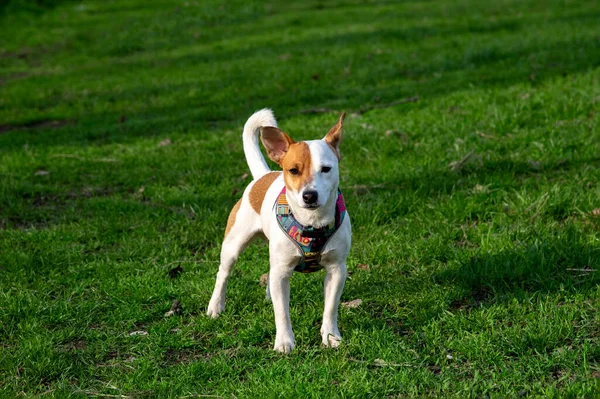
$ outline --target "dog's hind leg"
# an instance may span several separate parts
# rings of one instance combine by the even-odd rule
[[[249,204],[240,200],[234,207],[231,212],[228,221],[224,240],[222,245],[220,259],[220,264],[213,293],[207,309],[207,314],[215,319],[223,310],[225,306],[225,302],[227,283],[232,269],[238,257],[257,234],[259,230],[256,223],[256,218],[253,214]]]

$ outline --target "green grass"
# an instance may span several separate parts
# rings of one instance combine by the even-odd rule
[[[600,67],[599,2],[590,1],[425,1],[421,2],[353,1],[252,2],[244,1],[12,1],[0,5],[0,362],[0,395],[169,397],[211,395],[226,397],[512,397],[527,396],[594,397],[600,394]],[[241,142],[241,129],[248,115],[261,107],[273,107],[281,127],[297,139],[322,138],[342,110],[349,111],[342,150],[341,184],[355,229],[343,302],[362,298],[361,307],[340,310],[340,327],[344,340],[338,351],[320,347],[323,274],[293,276],[291,318],[296,336],[296,351],[288,357],[273,353],[274,319],[258,278],[269,269],[266,244],[250,246],[233,272],[224,315],[213,321],[204,315],[214,282],[221,239],[229,211],[249,180]],[[181,315],[164,317],[175,298],[182,303]],[[167,272],[179,265],[184,272],[172,279]]]

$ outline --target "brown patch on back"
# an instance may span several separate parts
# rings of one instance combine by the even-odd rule
[[[256,213],[260,214],[260,212],[265,195],[267,191],[275,179],[280,176],[280,172],[269,172],[258,179],[252,187],[249,193],[249,200],[252,207]]]
[[[313,179],[312,170],[312,161],[309,146],[304,142],[298,142],[290,145],[288,151],[282,161],[281,165],[284,171],[284,180],[287,187],[299,192],[301,188],[307,185]],[[299,174],[291,174],[289,169],[298,169]]]
[[[229,215],[225,232],[225,238],[235,223],[237,212],[238,212],[242,202],[241,198],[234,206],[231,211]]]

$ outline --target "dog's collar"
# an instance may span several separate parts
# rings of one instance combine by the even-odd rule
[[[328,241],[342,224],[346,213],[346,208],[341,191],[338,188],[338,194],[336,202],[335,218],[329,225],[322,228],[315,228],[311,226],[304,226],[298,222],[292,213],[286,197],[286,187],[284,186],[275,203],[275,211],[279,226],[282,230],[301,250],[302,254],[302,258],[294,270],[299,272],[306,273],[314,272],[324,268],[320,265],[321,253]]]

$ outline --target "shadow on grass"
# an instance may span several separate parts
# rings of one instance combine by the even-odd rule
[[[538,85],[556,77],[580,73],[595,67],[600,56],[600,46],[597,38],[583,35],[570,39],[555,37],[540,43],[532,39],[525,41],[510,41],[511,36],[482,45],[476,39],[480,36],[490,42],[490,36],[500,32],[527,32],[527,24],[539,25],[544,17],[533,14],[529,20],[500,21],[478,24],[415,26],[407,28],[383,28],[370,32],[349,32],[332,36],[311,37],[284,44],[262,41],[244,48],[232,50],[207,49],[200,52],[176,56],[158,53],[150,60],[119,58],[118,62],[110,59],[96,68],[84,68],[68,76],[89,79],[104,78],[109,64],[114,74],[153,70],[159,75],[185,71],[184,80],[190,80],[198,67],[225,68],[221,79],[199,79],[196,86],[189,83],[155,83],[150,86],[130,87],[118,93],[108,90],[94,94],[92,101],[110,104],[116,100],[142,102],[149,96],[167,96],[179,99],[171,106],[148,106],[143,111],[129,112],[125,109],[114,113],[85,115],[82,128],[60,129],[39,134],[35,131],[22,132],[13,140],[3,142],[3,149],[18,148],[31,138],[45,145],[72,143],[82,145],[107,142],[124,142],[140,137],[171,132],[174,127],[196,129],[211,129],[234,125],[239,129],[247,116],[260,107],[270,106],[281,119],[312,107],[357,110],[374,103],[386,103],[417,94],[425,101],[467,88],[507,87],[523,81]],[[317,62],[298,69],[305,62],[306,54],[326,54],[329,63]],[[278,57],[291,51],[294,55],[291,61],[282,61]],[[398,43],[409,42],[416,47],[397,49]],[[426,60],[411,58],[406,51],[422,55]],[[123,114],[133,123],[118,124]],[[190,87],[196,87],[198,94],[189,98]],[[222,101],[227,92],[236,101]],[[235,63],[249,60],[247,69]],[[59,92],[52,103],[64,101]],[[441,43],[431,49],[431,44],[437,37]],[[347,73],[342,69],[351,64]],[[424,48],[417,51],[419,42]],[[248,87],[259,87],[255,92]]]
[[[410,336],[423,326],[449,312],[468,312],[516,301],[534,301],[536,296],[543,297],[563,293],[564,297],[595,292],[600,281],[600,246],[571,226],[543,237],[543,234],[526,242],[515,242],[512,248],[486,253],[463,250],[457,256],[458,260],[453,267],[421,277],[399,277],[408,281],[396,284],[389,279],[398,278],[398,272],[381,271],[384,275],[376,277],[384,280],[361,284],[346,290],[348,294],[368,299],[362,308],[372,316],[366,319],[352,318],[347,320],[348,328],[361,328],[368,330],[375,326],[388,329],[398,336]],[[402,287],[413,285],[408,296],[400,294]]]
[[[200,81],[198,87],[202,92],[215,93],[231,92],[236,98],[235,102],[223,102],[206,97],[189,99],[198,107],[191,110],[179,104],[169,107],[149,107],[143,114],[131,116],[139,118],[155,115],[175,115],[175,120],[169,119],[166,128],[189,119],[206,128],[213,128],[219,124],[239,121],[238,125],[257,108],[269,106],[282,118],[315,108],[333,108],[339,110],[356,111],[372,104],[386,103],[417,95],[427,101],[468,87],[493,88],[508,87],[520,82],[541,85],[545,81],[586,71],[596,66],[596,61],[600,56],[600,47],[596,38],[558,40],[540,45],[533,43],[528,45],[514,44],[509,47],[500,46],[465,48],[462,55],[448,54],[448,58],[433,60],[426,64],[403,64],[396,54],[374,57],[369,53],[362,57],[346,53],[329,55],[333,69],[317,65],[308,70],[293,70],[285,63],[276,61],[269,67],[271,71],[280,70],[283,74],[275,80],[278,87],[263,89],[259,92],[240,93],[239,89],[254,85],[263,86],[265,79],[263,67],[247,71],[243,74],[227,76],[227,81],[210,82],[207,86]],[[195,54],[168,59],[168,63],[177,68],[224,63],[228,60],[245,60],[258,53],[274,59],[290,49],[290,45],[280,46],[265,45],[241,50]],[[335,50],[344,43],[365,43],[397,39],[398,34],[391,31],[380,31],[373,33],[351,33],[323,39],[310,39],[294,44],[294,51],[316,53],[322,48]],[[190,89],[190,83],[166,84],[152,89],[157,93],[186,96]],[[148,88],[137,87],[120,94],[120,98],[140,99]],[[114,100],[114,93],[106,92],[97,94],[96,99],[109,102]],[[128,68],[140,69],[149,67],[147,62],[135,61],[127,64]],[[340,72],[341,66],[353,64],[351,73],[347,76]],[[577,53],[564,53],[565,48],[579,49]],[[424,39],[420,28],[415,36]],[[362,76],[357,83],[353,74]],[[115,114],[112,120],[117,121],[119,116]],[[85,72],[96,74],[101,70]],[[459,33],[446,33],[450,37]],[[388,82],[384,87],[382,81]]]
[[[559,291],[569,291],[593,288],[600,280],[600,276],[597,272],[600,268],[600,246],[591,244],[585,235],[572,228],[567,228],[549,238],[535,239],[528,243],[516,242],[513,248],[490,254],[476,254],[460,262],[459,266],[439,273],[434,276],[434,281],[443,286],[458,285],[471,294],[456,300],[449,307],[460,308],[497,303],[508,298],[521,297],[524,292],[549,293]]]
[[[524,182],[544,179],[550,181],[554,179],[558,181],[562,177],[567,178],[568,174],[583,170],[591,167],[600,169],[600,156],[569,160],[561,159],[538,163],[531,161],[517,161],[508,159],[490,160],[481,160],[477,163],[470,164],[458,171],[454,171],[449,167],[442,169],[428,169],[416,175],[408,176],[401,176],[391,181],[374,180],[368,184],[360,184],[349,187],[344,191],[347,199],[365,197],[368,202],[371,197],[374,201],[381,192],[397,198],[400,203],[406,197],[409,201],[416,197],[425,199],[435,197],[450,195],[460,191],[464,191],[471,195],[475,184],[499,186],[505,189],[521,187]],[[394,218],[406,215],[402,213],[392,215],[385,211],[390,223],[396,223]]]

